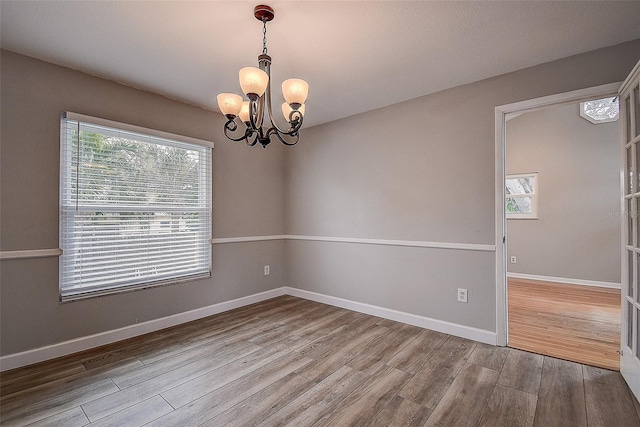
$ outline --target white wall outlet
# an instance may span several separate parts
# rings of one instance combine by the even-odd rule
[[[457,300],[458,302],[467,303],[468,301],[468,289],[458,288],[457,293]]]
[[[511,256],[510,259],[510,263],[514,264],[518,261],[517,260],[516,256]]]
[[[264,275],[267,276],[270,274],[270,267],[269,265],[265,265],[264,268]]]

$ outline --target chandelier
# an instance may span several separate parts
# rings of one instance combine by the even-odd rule
[[[259,68],[247,67],[240,69],[239,74],[240,87],[249,100],[243,100],[242,96],[232,93],[222,93],[217,96],[218,105],[222,113],[228,119],[224,126],[224,133],[227,138],[236,142],[244,141],[248,146],[254,146],[258,142],[264,147],[269,144],[273,136],[288,146],[295,145],[299,139],[299,131],[302,125],[305,108],[304,104],[308,93],[308,83],[303,80],[295,78],[285,80],[282,84],[282,90],[285,101],[282,105],[282,112],[287,122],[288,129],[279,128],[274,119],[272,111],[270,69],[272,59],[267,53],[266,23],[274,19],[274,10],[266,5],[259,5],[254,8],[254,17],[263,23],[263,47],[262,54],[258,56]],[[265,122],[265,114],[268,115],[269,124]],[[244,124],[238,124],[237,117]],[[239,128],[244,126],[244,132]]]

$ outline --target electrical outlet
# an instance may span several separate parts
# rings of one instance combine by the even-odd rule
[[[468,301],[468,289],[458,288],[457,293],[457,300],[458,302],[467,303]]]
[[[264,275],[267,276],[270,274],[270,267],[269,265],[265,265],[264,268]]]
[[[510,259],[510,263],[514,264],[518,261],[517,260],[516,256],[511,256]]]

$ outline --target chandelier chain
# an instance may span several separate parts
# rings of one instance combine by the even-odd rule
[[[262,53],[266,55],[267,53],[267,47],[266,28],[266,20],[263,20],[263,49]]]

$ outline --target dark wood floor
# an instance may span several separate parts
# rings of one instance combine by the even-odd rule
[[[510,278],[508,280],[509,346],[523,350],[613,370],[619,370],[620,358],[618,352],[620,348],[621,298],[620,290],[616,289]]]
[[[1,374],[1,425],[80,426],[85,425],[134,426],[149,425],[158,426],[339,426],[343,425],[386,426],[640,426],[639,407],[619,373],[512,349],[492,346],[293,297],[285,296],[102,348]]]

